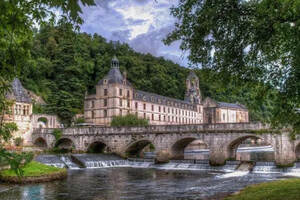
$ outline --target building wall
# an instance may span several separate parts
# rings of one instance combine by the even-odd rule
[[[133,99],[133,88],[126,85],[116,84],[111,84],[107,85],[96,85],[96,94],[86,96],[85,101],[84,107],[85,113],[85,122],[100,125],[110,125],[111,120],[115,116],[124,116],[128,114],[136,114],[140,118],[144,118],[148,119],[150,124],[156,125],[177,124],[196,124],[203,123],[203,105],[198,105],[193,109],[184,109],[179,107],[164,105],[152,102],[143,101],[135,99]],[[106,96],[104,90],[106,90]]]

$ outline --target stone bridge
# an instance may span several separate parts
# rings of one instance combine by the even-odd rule
[[[288,130],[275,131],[266,126],[259,123],[234,123],[230,124],[210,124],[188,125],[162,125],[142,127],[101,127],[97,126],[81,127],[77,127],[61,129],[63,133],[57,142],[52,133],[54,129],[37,129],[33,132],[32,139],[35,145],[50,148],[55,147],[68,147],[80,151],[86,151],[90,148],[94,147],[107,149],[111,152],[124,156],[129,155],[137,155],[147,145],[152,144],[155,148],[155,153],[163,152],[168,152],[171,159],[182,159],[185,147],[194,140],[200,140],[208,146],[210,152],[209,157],[211,165],[224,165],[228,159],[235,159],[238,146],[245,140],[249,138],[261,139],[272,146],[274,150],[275,161],[277,165],[284,166],[293,164],[300,155],[300,137],[295,140],[290,139]]]

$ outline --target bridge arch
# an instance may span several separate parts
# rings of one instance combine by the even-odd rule
[[[48,147],[47,143],[45,139],[41,137],[37,137],[39,138],[35,139],[34,144],[34,146],[36,146],[40,148],[47,148]]]
[[[206,148],[207,149],[209,149],[209,147],[208,143],[195,137],[187,137],[177,140],[171,147],[171,155],[172,159],[184,159],[184,152],[186,147],[194,142],[198,141],[199,142],[203,145],[202,146]]]
[[[226,145],[227,149],[227,155],[229,159],[233,159],[236,160],[237,158],[237,151],[239,147],[242,143],[248,139],[253,139],[257,141],[257,140],[262,141],[266,144],[270,145],[273,149],[274,150],[272,143],[271,143],[264,138],[256,135],[245,135],[236,138],[230,141],[228,145]],[[246,158],[249,159],[251,158]],[[255,144],[254,146],[256,146]]]
[[[66,151],[69,151],[73,149],[77,149],[76,148],[75,144],[72,139],[68,138],[60,138],[57,142],[56,140],[55,147]]]
[[[125,151],[125,155],[129,157],[143,157],[143,155],[141,154],[146,147],[149,147],[150,152],[155,150],[155,147],[152,141],[147,139],[142,139],[131,143],[128,145],[127,146]]]
[[[87,152],[90,153],[98,153],[111,152],[111,150],[108,145],[104,142],[99,140],[95,141],[94,141],[88,145]]]

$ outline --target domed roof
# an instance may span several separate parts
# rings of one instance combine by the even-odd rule
[[[124,79],[126,85],[131,85],[123,76],[120,71],[118,65],[115,64],[119,62],[118,59],[116,57],[115,55],[112,60],[112,63],[111,68],[107,75],[102,79],[98,82],[98,85],[100,85],[104,84],[105,79],[107,84],[111,84],[115,83],[124,84]]]
[[[200,79],[198,77],[192,69],[189,73],[189,76],[188,74],[187,79],[190,79],[195,78]]]

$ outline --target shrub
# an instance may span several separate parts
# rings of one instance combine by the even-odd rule
[[[16,137],[14,140],[15,145],[19,147],[20,146],[22,146],[23,142],[23,138],[19,137]]]
[[[113,117],[112,121],[111,122],[111,126],[115,127],[126,126],[148,126],[149,124],[148,120],[139,118],[135,115],[131,114],[129,114],[125,116],[117,116]]]
[[[82,117],[80,117],[75,120],[75,124],[78,124],[85,123],[85,119]]]
[[[63,133],[62,134],[62,130],[58,129],[54,129],[52,133],[52,134],[55,138],[56,141],[58,141],[61,137]]]

